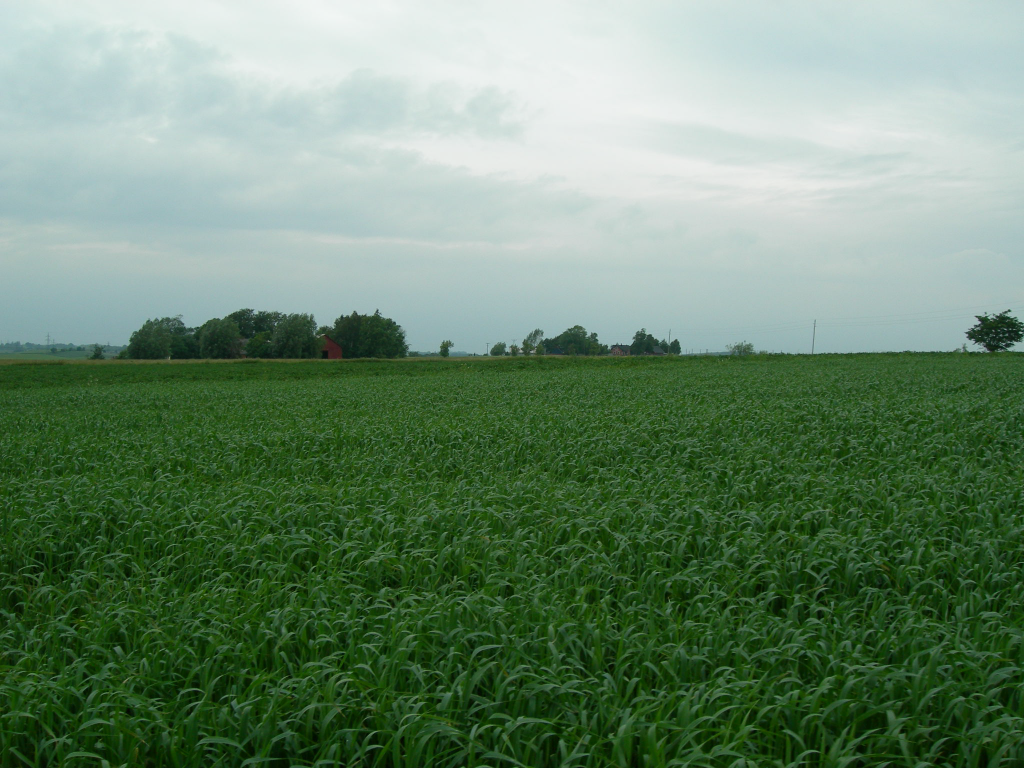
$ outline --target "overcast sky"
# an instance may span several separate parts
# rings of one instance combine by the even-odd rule
[[[124,343],[147,318],[180,315],[191,326],[244,307],[314,314],[322,325],[345,313],[380,311],[404,326],[412,350],[436,350],[442,338],[471,353],[542,327],[550,337],[578,323],[608,343],[629,342],[639,327],[693,349],[720,349],[742,339],[768,350],[807,352],[817,319],[816,351],[953,350],[977,313],[1024,309],[1024,2],[755,0],[590,2],[435,0],[141,3],[136,0],[0,3],[0,340]]]

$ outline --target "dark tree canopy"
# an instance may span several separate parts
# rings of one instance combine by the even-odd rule
[[[238,358],[241,353],[241,339],[238,324],[233,320],[227,317],[222,319],[215,318],[208,321],[201,327],[198,334],[201,354],[203,358],[222,359],[231,359]]]
[[[998,314],[991,316],[987,314],[976,316],[978,323],[970,328],[966,333],[967,338],[990,352],[1006,351],[1024,338],[1024,324],[1020,320],[1009,314],[1010,310],[1006,310]]]
[[[505,342],[498,342],[492,346],[489,352],[489,356],[505,356],[507,352],[507,346]]]
[[[731,344],[726,347],[730,354],[739,356],[750,355],[754,354],[755,350],[753,343],[742,341]]]
[[[273,357],[273,350],[271,344],[272,332],[263,331],[250,338],[245,345],[245,353],[247,358],[269,358]]]
[[[443,340],[440,345],[439,353],[441,357],[449,357],[451,347],[453,346],[453,342],[450,340]]]
[[[284,319],[285,315],[279,312],[263,311],[258,312],[249,308],[238,310],[228,315],[226,319],[230,319],[237,323],[241,337],[249,339],[261,333],[272,334],[280,321]]]
[[[314,316],[310,314],[290,314],[283,317],[277,322],[272,334],[270,342],[273,357],[294,359],[318,357],[320,349],[320,342],[317,332],[318,328]]]
[[[408,351],[404,330],[393,319],[383,317],[378,310],[372,315],[360,315],[356,312],[336,319],[331,337],[343,348],[346,358],[388,358],[405,357]]]
[[[524,355],[528,355],[537,352],[543,341],[543,330],[538,328],[531,332],[523,339],[521,348]]]
[[[632,355],[638,355],[653,354],[656,346],[658,346],[658,341],[653,335],[648,333],[644,327],[634,334],[633,342],[630,346],[630,351]]]
[[[200,356],[199,343],[194,329],[185,327],[180,315],[175,317],[168,317],[147,320],[142,327],[133,333],[129,341],[125,356],[132,359],[164,359],[169,357],[175,359],[194,359]]]
[[[596,333],[587,334],[586,329],[579,324],[566,330],[562,334],[550,339],[545,339],[542,343],[543,348],[548,351],[560,350],[563,354],[572,355],[600,355],[607,354],[608,347],[600,343]]]

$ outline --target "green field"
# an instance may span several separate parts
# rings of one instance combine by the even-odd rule
[[[0,763],[4,766],[784,766],[1019,766],[1024,757],[1024,355],[905,354],[734,359],[522,360],[181,364],[0,365]]]
[[[10,352],[0,351],[0,361],[53,361],[86,360],[91,356],[92,352],[91,346],[88,350],[60,350],[55,353],[45,350]],[[105,353],[106,357],[113,357],[112,353]]]

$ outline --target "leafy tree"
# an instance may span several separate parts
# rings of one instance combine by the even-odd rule
[[[104,346],[100,344],[94,344],[93,348],[92,353],[89,358],[91,360],[101,360],[105,359],[104,354]]]
[[[274,357],[295,359],[302,358],[313,358],[318,356],[321,345],[314,316],[310,314],[289,314],[281,318],[276,324],[270,339],[271,350]]]
[[[518,356],[520,352],[520,347],[514,343],[509,346],[508,351],[511,356]]]
[[[1010,310],[1006,310],[998,314],[991,316],[987,314],[976,316],[978,323],[970,328],[965,334],[969,340],[990,352],[1006,351],[1024,338],[1024,324],[1020,320],[1009,314]]]
[[[538,328],[529,333],[522,341],[522,351],[525,356],[536,352],[538,347],[542,344],[543,338],[543,330]]]
[[[183,325],[180,330],[172,333],[171,342],[171,359],[198,359],[201,355],[201,349],[197,329],[193,328],[185,328]]]
[[[439,353],[441,357],[449,358],[449,352],[454,343],[450,340],[445,340],[441,342],[440,347]]]
[[[507,346],[505,342],[499,342],[493,345],[489,353],[491,357],[492,356],[502,356],[506,355],[507,351]]]
[[[727,345],[727,349],[731,355],[738,355],[738,356],[754,354],[755,351],[753,343],[742,341],[733,344]]]
[[[162,359],[170,357],[177,359],[190,359],[199,357],[200,349],[195,329],[186,328],[180,316],[147,320],[131,337],[127,348],[127,357],[131,359]]]
[[[165,324],[158,320],[149,319],[137,330],[131,335],[126,351],[126,356],[131,359],[162,359],[170,357],[170,351],[171,335]]]
[[[229,314],[226,319],[230,319],[237,323],[242,338],[250,339],[260,333],[272,334],[276,327],[286,316],[279,312],[262,311],[258,312],[250,308],[245,308]]]
[[[681,354],[681,347],[680,343],[678,339],[674,339],[668,346],[668,353],[677,355]]]
[[[653,335],[648,333],[644,327],[634,334],[634,338],[630,348],[632,355],[638,355],[653,354],[655,346],[658,346],[658,341]]]
[[[579,324],[568,329],[558,336],[551,339],[545,339],[542,343],[543,348],[548,350],[559,349],[565,354],[572,355],[598,355],[607,354],[608,347],[600,343],[596,333],[587,334],[586,329]]]
[[[201,357],[205,358],[220,359],[233,359],[239,357],[241,352],[241,340],[239,328],[235,321],[227,317],[222,319],[218,318],[211,319],[202,325],[198,333]]]
[[[346,357],[361,358],[373,357],[380,358],[405,357],[408,351],[404,330],[393,319],[383,317],[378,310],[372,315],[360,315],[354,311],[351,315],[337,318],[331,337],[343,347]]]
[[[273,333],[276,329],[278,324],[290,316],[280,312],[272,311],[260,311],[255,313],[253,325],[255,333],[268,332]]]
[[[241,338],[251,339],[256,333],[254,326],[255,311],[249,307],[245,309],[241,309],[227,315],[225,319],[236,322]]]
[[[273,350],[271,344],[271,340],[272,332],[264,331],[254,335],[245,345],[245,353],[247,358],[269,358],[273,357]]]

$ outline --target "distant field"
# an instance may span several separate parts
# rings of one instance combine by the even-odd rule
[[[36,361],[47,360],[51,361],[66,360],[84,360],[90,357],[92,353],[91,347],[88,351],[60,351],[53,353],[46,351],[18,352],[0,352],[0,361]],[[112,356],[107,352],[107,357]]]
[[[1024,751],[1024,356],[1020,355],[905,355],[604,360],[546,359],[27,365],[0,365],[0,763],[7,765],[256,766],[907,766],[1022,766]]]

